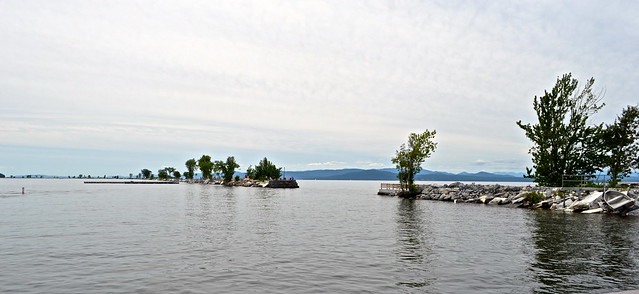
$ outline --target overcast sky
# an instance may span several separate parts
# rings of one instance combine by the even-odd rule
[[[530,165],[529,142],[515,121],[534,122],[532,100],[553,87],[557,77],[570,71],[581,82],[594,76],[596,91],[605,91],[605,108],[593,118],[595,122],[612,122],[625,106],[639,104],[639,1],[190,1],[58,1],[1,0],[0,11],[0,174],[15,175],[39,173],[57,175],[119,175],[171,166],[184,170],[184,161],[207,154],[218,160],[233,155],[244,170],[264,157],[289,170],[392,167],[391,158],[410,133],[436,129],[437,151],[423,164],[426,169],[454,172],[479,171],[523,172]]]

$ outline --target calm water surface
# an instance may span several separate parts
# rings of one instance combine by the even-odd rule
[[[2,179],[0,188],[0,292],[48,293],[381,293],[601,293],[639,288],[638,270],[639,218],[601,215],[580,215],[432,201],[414,201],[375,196],[380,182],[332,181],[300,181],[300,189],[282,190],[204,185],[86,185],[79,180]],[[23,185],[28,194],[18,194]]]

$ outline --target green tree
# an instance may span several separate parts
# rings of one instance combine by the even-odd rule
[[[604,159],[610,178],[610,184],[614,187],[622,179],[630,174],[633,169],[639,169],[639,106],[629,106],[623,110],[621,115],[617,117],[614,123],[606,127],[603,133],[603,140],[606,150],[606,155]]]
[[[166,168],[165,168],[158,170],[158,178],[162,179],[166,179],[169,178],[169,173]]]
[[[197,162],[194,158],[187,160],[185,163],[187,170],[188,171],[184,173],[184,176],[188,179],[193,179],[195,171],[197,167]]]
[[[236,169],[240,167],[236,162],[233,156],[229,156],[226,161],[221,167],[221,171],[224,181],[224,183],[228,183],[232,181],[235,170]]]
[[[151,170],[146,169],[142,169],[141,171],[141,175],[142,174],[144,178],[149,179],[152,177],[152,173]]]
[[[217,179],[221,178],[221,176],[223,173],[225,162],[224,162],[220,160],[215,160],[217,161],[213,162],[213,172],[216,176]]]
[[[437,143],[433,141],[436,131],[432,131],[426,130],[423,134],[410,133],[407,144],[402,144],[392,160],[399,172],[397,176],[404,191],[408,190],[410,194],[416,194],[417,192],[414,183],[414,176],[422,170],[422,164],[427,157],[428,159],[437,147]]]
[[[592,91],[594,79],[589,79],[581,90],[578,89],[578,81],[569,73],[557,78],[554,88],[549,92],[545,91],[543,97],[534,96],[533,107],[537,115],[538,122],[533,125],[516,121],[517,125],[525,131],[525,135],[533,142],[533,147],[528,151],[532,155],[533,169],[526,167],[527,173],[526,177],[533,178],[536,183],[545,186],[561,186],[563,175],[590,175],[601,168],[601,164],[598,160],[597,142],[592,138],[596,138],[601,131],[603,125],[593,126],[587,124],[590,116],[600,110],[603,104],[599,104],[602,95],[595,95]]]
[[[163,169],[165,169],[169,177],[173,176],[173,175],[176,170],[174,167],[166,167]]]
[[[213,169],[213,162],[211,162],[211,157],[208,155],[202,155],[202,156],[198,161],[198,167],[202,173],[202,177],[205,179],[210,179],[211,177],[211,173]]]
[[[251,179],[257,179],[256,174],[255,168],[251,167],[253,166],[251,165],[247,168],[246,172],[246,176]]]
[[[176,170],[177,171],[173,171],[173,176],[174,178],[179,180],[181,178],[181,174],[180,172]]]
[[[259,163],[251,173],[247,168],[247,174],[254,174],[250,177],[261,181],[266,180],[277,179],[281,177],[281,169],[276,166],[265,157]]]

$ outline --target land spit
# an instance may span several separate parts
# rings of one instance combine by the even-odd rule
[[[181,180],[187,183],[212,184],[219,185],[232,186],[253,187],[276,188],[299,188],[297,181],[293,179],[281,179],[264,181],[260,181],[248,179],[242,179],[239,181],[232,181],[227,183],[223,183],[222,179],[198,179],[188,180]]]
[[[418,199],[470,203],[490,205],[503,205],[524,208],[537,208],[559,210],[570,212],[590,213],[607,212],[602,197],[604,188],[577,188],[526,186],[507,186],[496,184],[491,185],[455,183],[440,185],[418,185],[420,193],[413,198]],[[402,190],[399,184],[382,184],[377,195],[390,196],[398,196]],[[639,189],[625,191],[629,194],[639,194]]]

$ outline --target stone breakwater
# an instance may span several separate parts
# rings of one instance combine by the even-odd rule
[[[602,189],[586,188],[558,188],[531,186],[507,186],[496,184],[492,185],[470,184],[456,183],[443,185],[419,185],[421,192],[414,198],[418,199],[446,201],[461,203],[474,203],[490,205],[503,205],[524,208],[535,208],[552,209],[575,212],[582,212],[600,208],[603,210],[595,212],[605,212],[601,197],[591,197],[597,193],[601,194]],[[400,192],[396,185],[383,183],[378,195],[397,196]],[[639,194],[639,190],[635,189],[630,193]]]
[[[297,181],[293,179],[280,179],[264,181],[259,181],[248,179],[242,179],[238,181],[234,180],[225,184],[221,179],[196,179],[188,180],[181,180],[186,183],[209,184],[230,186],[253,187],[276,188],[299,188]]]

